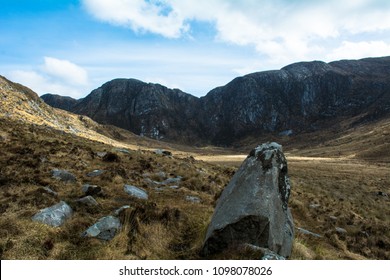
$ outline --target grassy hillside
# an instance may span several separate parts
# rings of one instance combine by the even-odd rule
[[[86,118],[50,108],[23,88],[0,78],[0,259],[200,259],[199,254],[206,229],[212,215],[216,200],[252,146],[242,149],[240,153],[225,149],[212,147],[194,148],[152,141],[113,127],[99,125]],[[356,129],[348,129],[348,123],[342,124],[345,130],[329,131],[293,138],[279,138],[285,146],[292,186],[290,205],[293,214],[296,230],[292,259],[390,259],[390,164],[388,150],[388,139],[389,121],[384,120],[376,124],[363,124]],[[113,240],[105,241],[81,236],[84,231],[102,217],[109,215],[124,205],[130,205],[119,216],[123,226]],[[74,210],[73,216],[61,227],[55,228],[31,221],[31,217],[41,209],[62,201],[67,202]],[[95,196],[98,206],[88,206],[77,203],[77,199],[83,197],[82,184],[100,185],[104,192]],[[124,184],[134,185],[146,191],[150,195],[147,201],[130,197],[123,190]],[[52,169],[64,169],[74,174],[77,179],[76,183],[65,183],[51,177]],[[237,258],[256,258],[249,252],[226,252],[216,257],[224,259]],[[154,153],[154,148],[165,148],[173,152],[173,157]],[[181,177],[174,188],[160,182]],[[86,176],[90,171],[104,170],[102,175],[94,177]],[[275,139],[260,138],[256,144]],[[319,235],[307,234],[306,230]]]

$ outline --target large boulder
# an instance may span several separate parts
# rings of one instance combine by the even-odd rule
[[[294,233],[293,220],[288,205],[288,201],[290,193],[290,184],[287,169],[287,162],[280,145],[276,143],[265,143],[252,150],[221,195],[217,204],[210,224],[208,228],[203,248],[203,255],[208,255],[221,252],[229,247],[239,246],[243,244],[250,244],[255,246],[267,248],[279,255],[286,257],[290,256],[292,248]]]
[[[36,221],[55,227],[61,226],[65,221],[67,219],[71,216],[73,212],[71,208],[68,204],[63,201],[61,201],[61,202],[50,207],[41,210],[36,214],[32,217],[32,220]]]

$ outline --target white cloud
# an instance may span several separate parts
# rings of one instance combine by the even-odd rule
[[[347,41],[349,37],[369,33],[387,32],[387,36],[390,31],[390,1],[376,0],[348,0],[342,1],[336,0],[322,1],[252,0],[148,0],[83,0],[84,4],[88,11],[97,18],[104,21],[129,27],[136,31],[142,30],[162,35],[171,38],[177,38],[191,32],[191,22],[196,21],[205,21],[213,23],[217,32],[215,36],[217,40],[242,46],[251,45],[262,55],[268,59],[270,64],[279,65],[298,60],[320,59],[335,51],[331,49],[342,48],[340,41]]]
[[[22,84],[32,89],[40,95],[47,93],[57,94],[79,98],[86,95],[89,83],[87,72],[81,67],[66,60],[62,60],[50,57],[44,57],[44,64],[33,69],[23,70],[14,70],[9,72],[8,77],[14,81]]]
[[[341,46],[333,50],[327,57],[328,61],[334,60],[345,59],[357,59],[365,57],[373,57],[386,56],[390,55],[390,44],[386,43],[382,41],[354,42],[344,41]]]
[[[61,60],[56,58],[50,57],[44,57],[44,61],[45,63],[43,67],[44,71],[49,75],[56,78],[64,81],[65,82],[74,84],[79,85],[88,85],[88,76],[86,70],[79,66],[67,60]]]
[[[179,36],[188,29],[184,23],[184,19],[174,10],[172,10],[170,5],[166,1],[152,0],[147,1],[141,0],[114,0],[110,1],[104,0],[84,0],[83,3],[87,10],[98,19],[109,22],[113,24],[128,27],[136,31],[146,31],[162,35],[166,37],[173,38],[181,37]]]

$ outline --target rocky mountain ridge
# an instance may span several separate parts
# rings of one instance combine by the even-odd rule
[[[278,135],[288,135],[317,130],[335,125],[338,121],[346,118],[357,117],[356,123],[379,119],[390,114],[390,57],[344,60],[328,63],[319,61],[295,63],[278,70],[259,72],[236,78],[226,85],[212,90],[204,97],[198,98],[177,89],[169,89],[158,84],[149,84],[133,79],[116,79],[106,83],[81,100],[64,102],[48,94],[41,97],[50,105],[68,110],[75,113],[89,116],[97,122],[114,125],[151,138],[195,144],[232,145],[248,137],[256,137],[267,134]],[[66,108],[73,101],[74,106]]]

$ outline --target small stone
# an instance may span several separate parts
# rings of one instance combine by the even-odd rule
[[[130,185],[124,185],[124,191],[128,194],[134,197],[141,199],[147,200],[148,198],[148,194],[143,190],[134,186]]]
[[[61,201],[61,202],[50,207],[41,210],[31,218],[33,221],[37,221],[51,226],[56,227],[60,226],[71,216],[73,212],[70,206],[63,201]]]
[[[96,155],[100,158],[102,158],[107,155],[107,152],[97,152]]]
[[[119,152],[130,155],[131,154],[130,151],[124,148],[115,148],[114,150],[118,152]]]
[[[172,185],[174,186],[169,186],[169,188],[174,189],[178,189],[180,187],[176,185]]]
[[[201,199],[199,197],[187,195],[186,198],[186,200],[194,203],[200,203],[201,201]]]
[[[335,229],[337,233],[342,234],[347,234],[347,232],[344,228],[336,227]]]
[[[126,209],[129,209],[130,207],[129,205],[125,205],[123,206],[118,209],[117,208],[114,212],[115,217],[116,216],[120,215],[120,213]]]
[[[107,241],[108,241],[115,237],[116,233],[118,232],[121,227],[121,225],[119,219],[115,217],[111,216],[107,216],[100,219],[93,225],[86,230],[83,234],[84,237],[93,237]]]
[[[336,221],[338,218],[335,216],[331,215],[328,217],[332,220]]]
[[[181,182],[182,178],[181,176],[177,176],[176,178],[169,178],[163,181],[162,184],[167,185],[172,184],[176,184]]]
[[[52,173],[52,177],[58,180],[68,183],[72,183],[76,182],[76,178],[73,174],[66,170],[54,169],[50,172]]]
[[[58,196],[58,193],[52,190],[51,188],[47,187],[43,187],[43,190],[45,190],[45,192],[49,194],[54,196]]]
[[[161,149],[156,149],[154,152],[155,154],[160,155],[168,156],[172,156],[172,153],[169,151]]]
[[[106,171],[102,170],[93,170],[93,171],[88,173],[87,176],[90,177],[96,177],[101,175]]]
[[[88,196],[81,198],[77,200],[76,201],[76,202],[89,206],[97,206],[98,204],[98,203],[92,196],[88,195]]]
[[[310,204],[310,208],[314,208],[313,209],[321,207],[320,206],[320,204]]]
[[[322,236],[316,233],[314,233],[308,230],[298,227],[297,226],[298,231],[303,234],[310,235],[315,237],[322,238]]]

